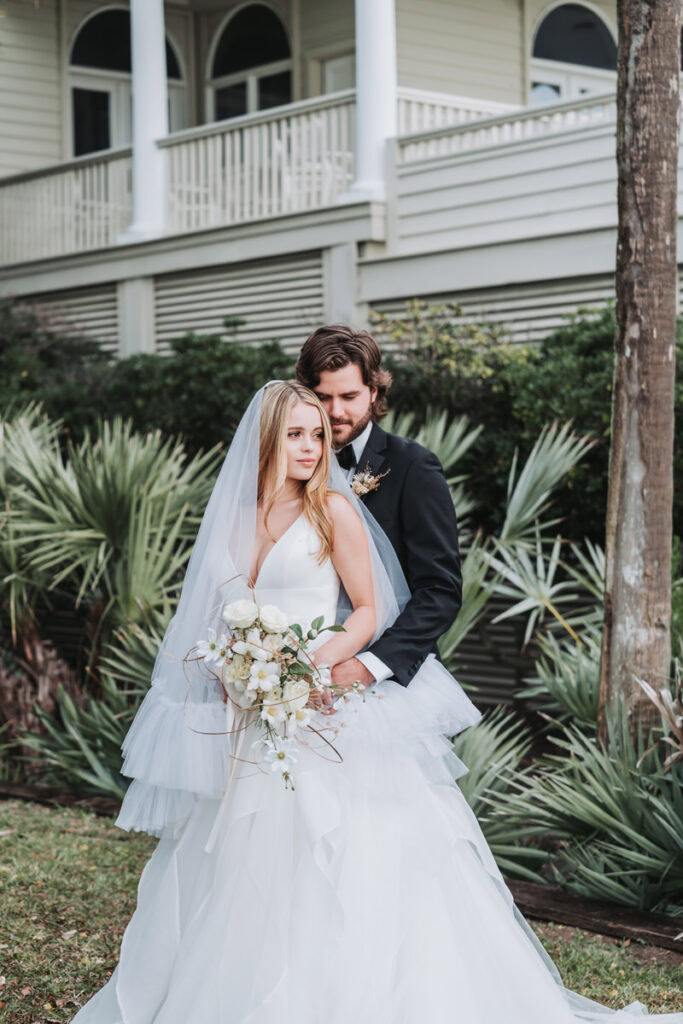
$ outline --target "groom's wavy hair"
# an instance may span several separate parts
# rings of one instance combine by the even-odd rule
[[[392,383],[392,374],[381,366],[381,351],[377,342],[369,332],[364,330],[354,330],[345,324],[334,324],[320,327],[309,336],[302,347],[295,369],[297,379],[312,391],[319,386],[321,372],[338,370],[352,363],[359,365],[364,383],[378,390],[371,406],[371,417],[376,423],[387,413],[387,396]]]
[[[276,541],[268,527],[268,518],[274,504],[284,487],[287,479],[287,464],[286,441],[291,409],[302,402],[319,410],[322,426],[322,455],[310,478],[302,484],[303,511],[321,541],[317,559],[321,563],[331,555],[334,538],[333,524],[326,510],[325,501],[328,491],[332,441],[330,424],[326,413],[316,394],[295,380],[274,382],[266,386],[261,403],[258,485],[258,501],[263,504],[264,526],[271,540]]]

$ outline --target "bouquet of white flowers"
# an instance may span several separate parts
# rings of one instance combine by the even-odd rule
[[[327,686],[333,690],[329,666],[315,666],[310,645],[322,632],[344,630],[342,625],[325,626],[323,616],[316,617],[310,624],[290,623],[286,614],[274,605],[259,606],[247,599],[226,604],[220,611],[227,630],[219,637],[213,629],[208,630],[208,639],[197,641],[197,654],[221,681],[227,699],[246,712],[253,712],[250,718],[261,725],[263,732],[253,745],[261,747],[265,764],[273,771],[280,770],[286,786],[293,788],[292,768],[297,759],[297,733],[309,726],[318,711],[309,705],[312,689],[321,691]],[[351,688],[356,691],[363,689],[359,682]]]

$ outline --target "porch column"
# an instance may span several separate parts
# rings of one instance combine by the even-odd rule
[[[396,49],[395,0],[355,0],[356,92],[356,178],[345,199],[384,199],[386,194],[385,171],[386,141],[397,134],[397,56]]]
[[[132,172],[133,220],[122,241],[142,240],[162,235],[165,226],[166,196],[165,152],[156,145],[156,140],[168,135],[168,108],[164,13],[163,0],[131,0],[132,74]]]

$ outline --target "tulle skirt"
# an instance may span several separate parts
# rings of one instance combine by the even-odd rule
[[[295,790],[286,790],[278,773],[266,773],[241,765],[225,797],[186,794],[174,829],[165,829],[139,883],[137,908],[124,934],[118,965],[109,981],[77,1014],[75,1024],[573,1024],[578,1021],[683,1023],[683,1014],[649,1016],[638,1002],[621,1011],[609,1010],[564,988],[554,966],[514,904],[476,820],[454,780],[466,771],[446,739],[479,720],[479,713],[445,669],[431,656],[406,689],[390,680],[372,687],[376,694],[331,716],[339,732],[333,741],[342,762],[322,743],[317,750],[303,748],[294,769]],[[139,820],[142,805],[159,798],[134,781],[117,823],[127,828]],[[245,758],[252,737],[245,735]]]

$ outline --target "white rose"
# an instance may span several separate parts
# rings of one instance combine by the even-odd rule
[[[258,616],[258,606],[253,602],[247,599],[242,599],[223,606],[221,613],[221,617],[226,624],[232,628],[238,628],[242,629],[252,626]]]
[[[310,691],[309,684],[304,680],[291,680],[285,683],[283,691],[283,698],[285,710],[289,713],[292,714],[299,710],[304,708],[308,701]]]
[[[259,615],[262,625],[267,633],[275,633],[284,632],[287,628],[289,624],[288,616],[280,609],[274,605],[264,605],[260,610]]]
[[[260,689],[264,691],[268,691],[279,684],[281,672],[281,668],[279,664],[272,662],[266,662],[258,661],[251,665],[249,682],[247,683],[249,689]]]

